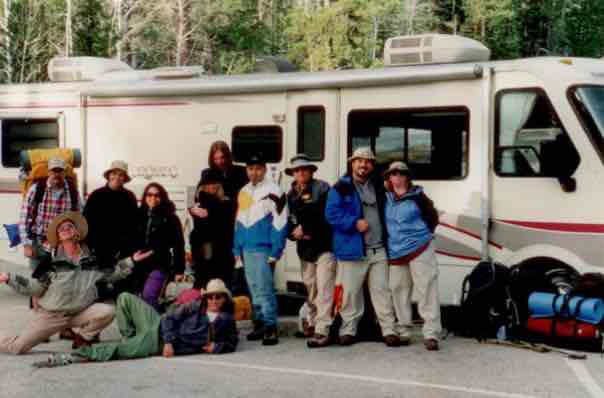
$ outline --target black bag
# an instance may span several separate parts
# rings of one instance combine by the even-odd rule
[[[479,341],[496,337],[499,330],[504,326],[507,338],[512,338],[519,324],[517,308],[510,294],[509,287],[509,269],[503,265],[493,262],[481,261],[463,281],[461,310],[458,328],[458,332],[465,336],[477,338]]]
[[[579,277],[576,283],[572,292],[573,295],[592,298],[599,298],[604,300],[604,274],[600,273],[585,273]]]

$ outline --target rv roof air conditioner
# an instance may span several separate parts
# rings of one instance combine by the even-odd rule
[[[133,69],[125,63],[115,59],[102,58],[96,57],[53,57],[48,64],[48,73],[50,81],[57,82],[88,81],[96,80],[99,77],[110,72],[123,71],[130,71]]]
[[[396,66],[426,64],[436,64],[489,61],[490,55],[490,50],[478,41],[460,36],[439,34],[423,34],[425,35],[403,36],[391,38],[386,41],[384,49],[384,62],[386,66]]]
[[[200,77],[204,74],[204,70],[203,66],[183,66],[179,67],[163,67],[152,69],[151,72],[153,79],[160,80],[185,79],[196,78]]]

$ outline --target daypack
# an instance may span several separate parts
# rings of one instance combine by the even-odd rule
[[[77,178],[74,169],[81,165],[81,155],[79,149],[59,148],[54,149],[37,149],[21,151],[20,156],[20,162],[22,173],[20,177],[20,188],[22,196],[25,197],[31,186],[36,183],[45,182],[48,177],[48,160],[52,158],[62,158],[66,163],[65,175],[66,179],[75,192],[77,192]]]
[[[510,294],[508,286],[509,280],[509,269],[498,263],[487,261],[481,261],[464,279],[462,287],[462,298],[460,316],[460,322],[457,328],[462,335],[477,338],[479,341],[495,337],[503,330],[505,335],[503,338],[511,338],[519,324],[517,308]]]

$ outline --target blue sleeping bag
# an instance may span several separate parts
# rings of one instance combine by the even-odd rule
[[[558,317],[575,319],[592,324],[599,324],[604,318],[604,300],[597,298],[586,298],[579,296],[558,295],[549,293],[534,292],[529,296],[528,305],[531,316],[535,318],[554,317]]]

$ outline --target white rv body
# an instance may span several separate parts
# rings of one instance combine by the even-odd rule
[[[462,279],[480,259],[489,257],[508,265],[551,259],[581,271],[604,271],[604,161],[604,157],[570,103],[569,88],[579,85],[604,85],[604,60],[540,58],[509,61],[440,65],[423,65],[367,70],[193,78],[177,80],[160,80],[134,77],[130,80],[106,75],[96,81],[0,86],[0,120],[23,119],[56,119],[59,127],[58,142],[61,147],[81,148],[83,165],[78,171],[83,196],[104,184],[102,173],[114,158],[128,161],[134,180],[127,186],[139,195],[146,184],[154,180],[167,186],[183,217],[201,170],[206,167],[210,143],[221,139],[232,145],[234,128],[245,126],[275,126],[281,129],[280,160],[269,164],[269,174],[287,191],[292,180],[283,173],[289,158],[297,153],[300,109],[324,109],[323,160],[317,161],[318,177],[332,183],[345,173],[352,146],[374,138],[363,136],[361,125],[379,123],[380,116],[391,117],[392,123],[415,123],[413,127],[379,126],[379,135],[404,133],[407,138],[427,140],[432,130],[416,126],[440,123],[436,118],[466,123],[458,150],[462,151],[458,178],[415,179],[433,200],[441,214],[441,223],[436,230],[442,304],[459,304]],[[554,177],[502,175],[494,166],[499,102],[508,93],[518,93],[509,106],[525,103],[524,118],[531,118],[526,108],[537,109],[538,101],[549,102],[581,158],[574,174],[576,190],[566,193]],[[21,198],[17,183],[18,168],[3,166],[0,170],[0,218],[4,224],[17,223]],[[300,282],[300,264],[290,241],[277,273],[277,290],[287,292],[289,282]],[[555,128],[520,129],[522,117],[510,117],[521,133],[515,142],[528,145],[522,150],[530,166],[532,159],[531,140],[557,133]],[[431,135],[428,141],[418,141],[419,165],[431,170],[430,162],[439,162],[435,154],[448,156]],[[0,246],[0,259],[23,263],[22,250],[11,251],[3,240]],[[386,160],[391,155],[379,151],[387,142],[378,145],[378,157]],[[529,93],[538,92],[541,100]]]

